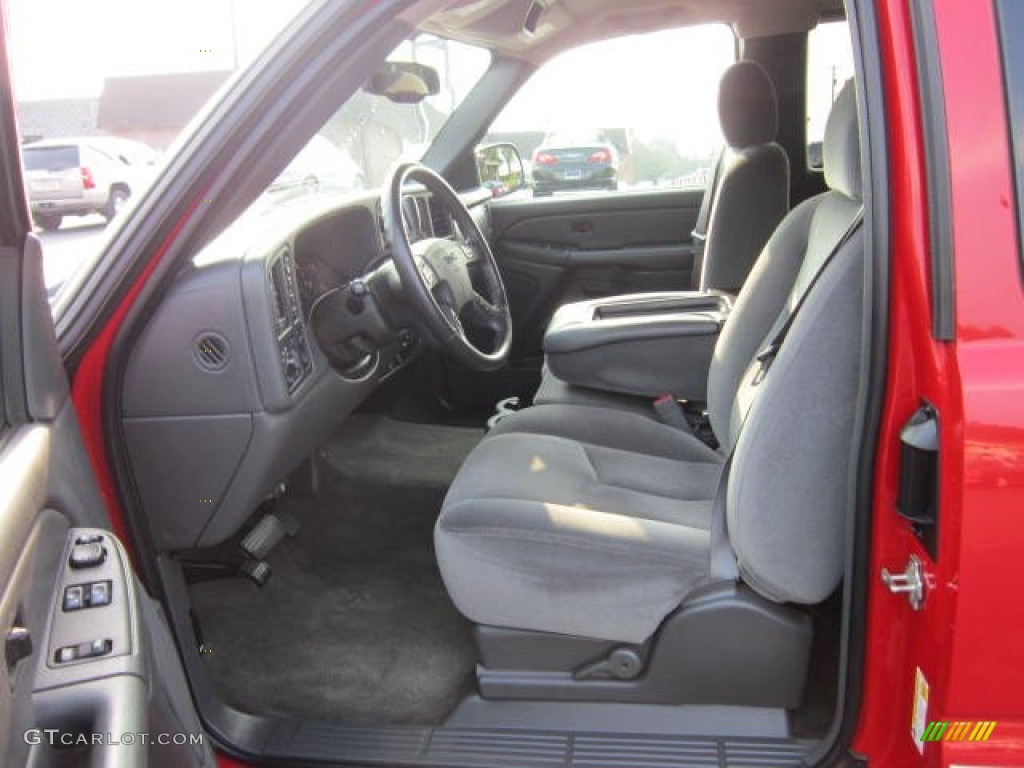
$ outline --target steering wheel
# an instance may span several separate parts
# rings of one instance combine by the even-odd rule
[[[437,345],[470,368],[483,371],[496,370],[508,360],[512,327],[506,292],[496,262],[487,242],[469,211],[455,192],[442,177],[420,163],[403,163],[392,169],[383,202],[384,222],[392,244],[393,259],[405,292]],[[428,238],[412,243],[403,214],[403,195],[407,195],[410,181],[422,185],[451,216],[457,227],[454,238]],[[482,335],[491,337],[492,343],[485,346],[479,340]]]

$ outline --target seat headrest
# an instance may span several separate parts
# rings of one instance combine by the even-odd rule
[[[822,153],[825,181],[829,188],[856,200],[862,199],[863,192],[856,90],[854,80],[850,79],[845,83],[832,108],[826,124]]]
[[[718,103],[721,128],[726,141],[731,148],[739,149],[775,141],[778,131],[778,107],[775,89],[770,77],[762,66],[752,61],[740,61],[728,68],[721,78]]]

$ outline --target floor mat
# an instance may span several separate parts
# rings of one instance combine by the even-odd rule
[[[355,416],[323,453],[333,471],[316,499],[290,499],[284,502],[303,522],[299,534],[278,546],[268,559],[275,574],[263,590],[237,578],[192,585],[190,592],[207,648],[204,658],[218,691],[232,706],[263,715],[287,715],[358,724],[439,724],[472,686],[475,656],[470,627],[450,603],[438,573],[432,543],[432,529],[446,489],[466,454],[482,435],[482,431],[401,423],[374,416]]]

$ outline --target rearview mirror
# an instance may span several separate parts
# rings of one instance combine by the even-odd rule
[[[364,90],[372,94],[382,96],[395,103],[410,104],[420,103],[429,96],[437,95],[440,91],[440,77],[437,70],[429,66],[413,62],[392,62],[388,61],[375,71],[364,86]]]
[[[494,198],[506,196],[526,186],[525,170],[522,158],[516,146],[508,143],[501,143],[478,148],[476,152],[477,169],[482,186],[488,188]]]

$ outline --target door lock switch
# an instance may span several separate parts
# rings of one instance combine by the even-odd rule
[[[107,551],[99,542],[88,542],[90,543],[77,544],[73,547],[69,559],[69,564],[72,569],[80,569],[96,567],[105,562]]]

